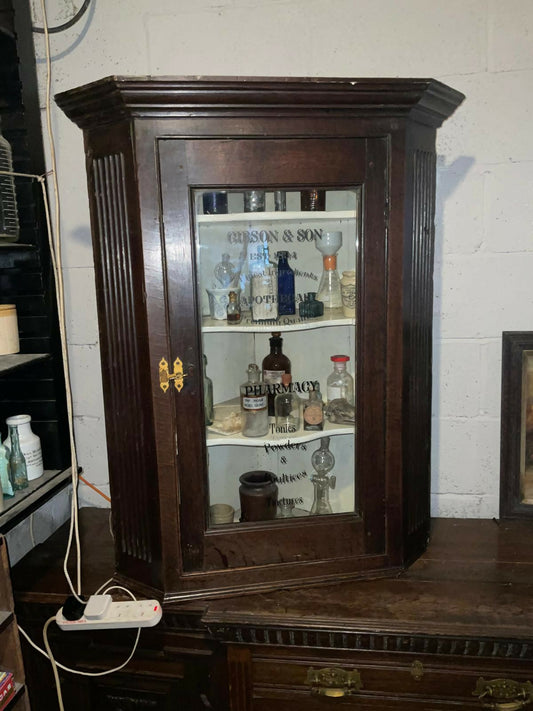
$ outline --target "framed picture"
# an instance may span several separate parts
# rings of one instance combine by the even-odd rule
[[[533,518],[533,331],[531,332],[502,332],[502,389],[501,412],[501,454],[500,477],[500,518]]]

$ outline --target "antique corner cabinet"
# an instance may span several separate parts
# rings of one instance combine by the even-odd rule
[[[340,580],[403,568],[425,550],[429,528],[431,353],[436,130],[463,99],[460,93],[436,81],[424,79],[136,78],[112,77],[57,95],[58,106],[84,130],[95,259],[113,519],[118,574],[142,588],[158,591],[167,601]],[[327,386],[334,354],[349,355],[348,370],[355,383],[355,411],[325,418],[324,430],[305,429],[301,422],[288,429],[271,417],[266,434],[244,437],[240,427],[240,386],[246,381],[248,364],[262,365],[274,332],[281,334],[283,352],[289,359],[294,391],[306,402],[317,381],[325,400],[335,398]],[[239,476],[250,471],[273,473],[278,488],[276,518],[241,522]],[[295,277],[295,313],[282,313],[281,276],[275,269],[278,251],[286,251]],[[338,303],[338,279],[346,272],[355,272],[355,313]],[[242,321],[231,325],[219,311],[230,286],[240,297]],[[311,465],[325,436],[336,463],[326,476]],[[310,291],[323,298],[324,316],[309,318],[299,305]],[[234,521],[215,524],[209,509],[219,502],[235,509]],[[265,368],[271,396],[276,393],[280,367]],[[204,355],[214,394],[214,415],[209,412],[210,383],[204,374]],[[313,514],[320,496],[332,513]],[[270,304],[271,310],[254,309],[257,304]]]

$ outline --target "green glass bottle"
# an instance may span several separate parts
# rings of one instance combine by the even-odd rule
[[[10,454],[9,448],[0,441],[0,482],[3,495],[6,497],[14,495],[11,479]]]
[[[15,491],[25,489],[28,485],[27,470],[25,458],[21,450],[19,440],[18,430],[17,426],[9,425],[9,436],[11,444],[11,454],[10,458],[11,476],[12,485]]]

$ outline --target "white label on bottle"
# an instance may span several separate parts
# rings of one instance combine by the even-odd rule
[[[263,370],[263,382],[270,384],[282,383],[282,377],[285,373],[285,371]]]
[[[258,410],[263,409],[267,407],[267,395],[256,397],[242,397],[242,406],[244,410]]]
[[[328,403],[335,399],[338,399],[344,397],[343,388],[339,387],[331,386],[327,386],[327,395]]]

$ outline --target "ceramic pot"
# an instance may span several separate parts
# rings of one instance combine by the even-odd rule
[[[343,275],[340,282],[341,288],[342,305],[344,316],[351,318],[355,318],[356,306],[356,280],[355,271],[343,271]]]
[[[14,354],[19,352],[19,339],[16,306],[12,304],[4,304],[0,306],[0,355]]]
[[[276,518],[277,508],[278,488],[275,482],[275,475],[268,471],[257,470],[244,473],[238,478],[241,483],[239,490],[241,507],[241,522],[272,520]]]

